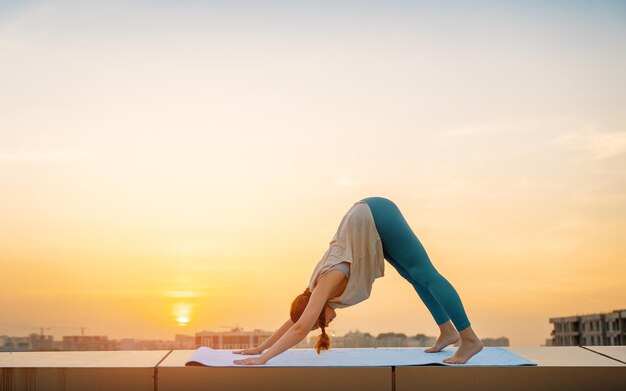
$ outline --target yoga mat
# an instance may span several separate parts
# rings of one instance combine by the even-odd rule
[[[253,365],[233,364],[234,360],[261,356],[235,354],[230,350],[213,349],[206,347],[200,347],[194,352],[185,365],[200,365],[216,367],[360,367],[440,365],[455,366],[536,366],[536,363],[520,356],[503,347],[486,347],[464,364],[448,364],[442,360],[453,355],[457,347],[446,347],[442,351],[434,353],[426,353],[423,348],[341,348],[324,351],[319,355],[312,349],[290,349],[271,359],[264,365]]]

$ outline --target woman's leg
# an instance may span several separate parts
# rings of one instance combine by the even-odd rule
[[[410,282],[432,315],[440,330],[440,334],[433,346],[424,350],[428,353],[438,352],[449,345],[457,343],[460,337],[458,332],[451,322],[446,312],[427,289],[417,281],[413,280],[406,270],[393,259],[390,255],[385,252],[384,257],[399,273],[403,277]]]
[[[420,285],[413,285],[417,290],[424,287],[440,305],[449,316],[452,322],[460,334],[461,344],[454,354],[442,361],[452,364],[462,364],[482,350],[483,345],[472,329],[460,299],[456,291],[448,281],[436,271],[424,249],[395,204],[389,200],[379,197],[371,197],[363,200],[369,205],[383,244],[383,248],[393,261],[392,266],[397,264],[402,267],[398,271],[403,270],[403,276],[411,282],[415,281]],[[435,346],[430,348],[430,352],[439,351],[444,346],[456,342],[456,336],[449,323],[439,324],[442,333]],[[431,305],[435,312],[427,305],[434,317],[440,316],[437,312],[437,306]],[[424,296],[428,299],[428,295]]]
[[[387,199],[379,197],[369,197],[364,200],[370,207],[376,226],[381,238],[385,252],[399,265],[406,270],[411,282],[416,281],[419,285],[414,287],[418,292],[424,286],[440,306],[434,305],[432,300],[426,305],[435,319],[444,320],[439,309],[441,306],[459,332],[468,328],[470,324],[459,296],[454,288],[433,266],[424,248],[394,203]]]
[[[424,303],[438,325],[444,324],[450,320],[450,318],[441,305],[433,296],[428,289],[410,276],[407,270],[396,261],[395,261],[391,255],[384,251],[384,257],[398,272],[405,279],[410,282],[421,299]]]

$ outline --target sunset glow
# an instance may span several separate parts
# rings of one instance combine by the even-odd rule
[[[623,278],[626,272],[626,31],[624,2],[498,2],[496,7],[484,2],[330,2],[133,2],[119,1],[82,2],[60,1],[4,1],[0,7],[0,148],[0,335],[25,335],[33,327],[47,327],[59,338],[68,326],[84,325],[90,334],[113,337],[163,338],[238,325],[246,329],[276,330],[288,318],[290,302],[303,290],[347,209],[363,197],[384,196],[396,202],[437,268],[456,287],[476,332],[482,337],[508,337],[513,345],[541,345],[550,335],[549,317],[609,311],[626,306]],[[386,262],[384,277],[376,281],[368,301],[339,311],[329,331],[341,336],[349,330],[437,335],[439,329],[410,285]]]

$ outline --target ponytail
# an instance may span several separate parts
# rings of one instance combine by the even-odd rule
[[[329,350],[330,346],[330,339],[328,335],[326,334],[324,325],[325,323],[325,318],[323,310],[319,321],[319,325],[323,333],[319,335],[316,344],[315,348],[318,355],[319,355],[322,350]]]

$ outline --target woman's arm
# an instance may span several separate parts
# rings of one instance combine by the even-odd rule
[[[250,349],[245,349],[237,351],[233,351],[233,353],[238,354],[260,354],[266,349],[270,347],[277,341],[278,341],[281,336],[284,335],[287,330],[294,324],[292,320],[288,319],[272,336],[257,347]]]
[[[316,324],[330,294],[344,277],[342,273],[328,273],[321,279],[315,288],[304,311],[296,323],[270,348],[259,358],[267,363],[267,361],[302,341]]]
[[[291,326],[283,336],[272,346],[268,349],[259,357],[250,358],[242,360],[235,360],[234,363],[239,364],[263,364],[272,358],[282,353],[302,341],[316,324],[330,294],[344,278],[343,273],[327,273],[321,278],[312,293],[306,308],[297,322]]]
[[[259,348],[262,352],[266,349],[274,345],[295,323],[289,318],[271,337],[259,346]]]
[[[262,354],[259,358],[262,363],[264,363],[294,346],[306,338],[310,330],[306,330],[299,328],[294,325],[271,347]]]
[[[233,363],[238,364],[264,364],[271,358],[280,354],[286,350],[292,347],[305,338],[315,323],[326,302],[326,297],[321,297],[321,291],[318,291],[317,298],[313,298],[316,294],[314,290],[304,311],[296,323],[290,327],[284,335],[279,338],[273,346],[268,349],[259,357],[252,357],[239,360],[234,360]]]

